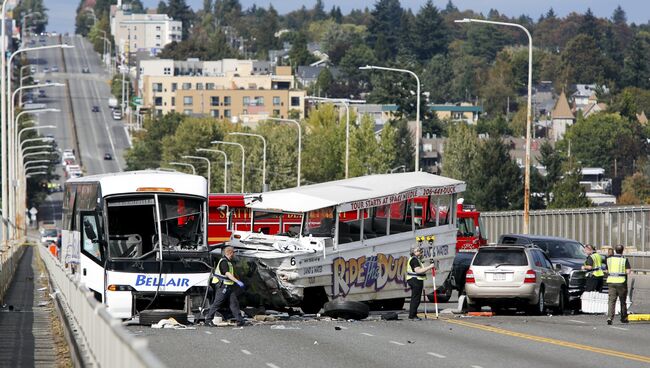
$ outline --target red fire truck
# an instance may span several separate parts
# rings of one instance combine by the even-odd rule
[[[208,244],[214,244],[229,240],[231,232],[227,228],[227,211],[231,213],[232,228],[236,230],[250,230],[250,211],[245,205],[244,194],[226,194],[214,193],[209,195],[209,209]],[[457,205],[457,252],[473,252],[479,247],[487,244],[486,236],[482,233],[483,227],[479,212],[475,210],[473,206],[463,206],[461,199]],[[267,222],[256,222],[256,231],[271,234],[288,231],[294,226],[299,226],[301,220],[299,216],[285,215],[283,221],[283,228],[280,232],[278,219],[270,216]],[[415,217],[420,218],[422,222],[426,222],[426,211],[421,210],[428,205],[426,197],[419,197],[414,199],[415,205]],[[351,216],[355,218],[355,214],[345,213],[340,215],[342,220]],[[441,211],[441,218],[446,217],[446,211]],[[400,209],[391,209],[392,212]]]

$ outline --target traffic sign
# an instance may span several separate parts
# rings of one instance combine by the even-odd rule
[[[141,105],[143,104],[143,100],[142,97],[133,97],[132,99],[132,103],[135,105]]]
[[[34,207],[32,207],[29,211],[29,213],[33,216],[35,216],[38,212],[38,210]]]

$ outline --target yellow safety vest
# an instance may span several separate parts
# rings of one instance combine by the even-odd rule
[[[224,285],[225,285],[229,286],[234,284],[235,283],[226,276],[227,275],[221,274],[220,267],[221,262],[225,260],[228,264],[228,272],[234,275],[234,271],[232,263],[226,258],[224,257],[219,260],[219,261],[213,272],[213,276],[211,280],[212,284],[217,284],[220,280],[223,281]]]
[[[626,271],[625,267],[626,263],[626,259],[624,257],[615,255],[607,258],[607,264],[608,272],[607,283],[618,284],[623,284],[626,280]]]
[[[603,263],[603,258],[600,254],[596,253],[592,253],[590,256],[593,262],[591,271],[593,276],[598,277],[602,277],[604,276],[604,272],[601,268],[601,267]]]
[[[421,260],[413,256],[409,259],[407,266],[407,273],[406,280],[408,280],[412,278],[416,278],[419,280],[426,280],[426,274],[421,274],[415,273],[415,272],[411,267],[411,260],[414,258],[418,261],[419,265],[419,267],[423,267]]]

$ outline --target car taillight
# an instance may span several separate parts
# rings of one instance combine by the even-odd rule
[[[466,278],[465,282],[468,283],[475,283],[475,278],[472,270],[470,268],[466,273]]]
[[[535,283],[536,281],[536,272],[533,270],[528,270],[525,275],[524,283]]]

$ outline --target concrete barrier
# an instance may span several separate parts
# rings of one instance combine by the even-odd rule
[[[10,245],[9,247],[0,251],[0,305],[3,305],[4,296],[10,284],[17,266],[24,252],[24,246],[18,245]]]
[[[111,318],[103,304],[99,303],[85,286],[79,284],[44,247],[38,247],[41,257],[46,265],[50,278],[51,285],[55,288],[54,295],[63,308],[71,326],[76,330],[72,334],[82,347],[75,350],[83,352],[81,358],[83,366],[116,367],[131,367],[135,368],[156,367],[166,367],[148,348],[146,339],[129,334],[119,320]]]

